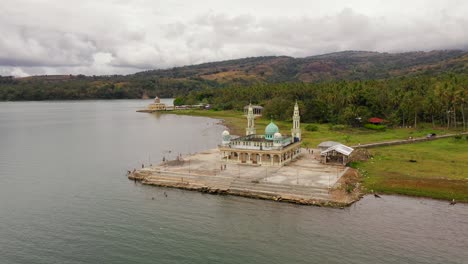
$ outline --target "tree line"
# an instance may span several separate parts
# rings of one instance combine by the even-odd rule
[[[208,80],[204,80],[199,78],[179,79],[162,78],[151,76],[143,76],[137,75],[121,76],[117,75],[107,76],[86,76],[82,75],[72,76],[65,75],[63,76],[47,76],[31,77],[19,79],[8,76],[0,76],[0,101],[51,100],[70,100],[93,99],[132,99],[162,97],[172,97],[177,94],[185,94],[192,90],[201,89],[208,87],[219,87],[221,86]]]
[[[311,122],[358,125],[365,121],[370,117],[379,117],[385,119],[390,126],[417,126],[419,122],[428,122],[434,125],[442,125],[455,128],[466,127],[466,108],[468,88],[468,74],[452,72],[434,75],[426,74],[375,80],[335,80],[313,83],[293,82],[267,83],[255,82],[251,83],[245,82],[220,84],[216,82],[199,78],[173,79],[142,75],[118,76],[65,76],[61,79],[54,77],[17,79],[12,77],[0,77],[0,101],[35,100],[119,99],[165,97],[177,96],[176,104],[210,103],[214,109],[225,110],[240,110],[250,102],[264,106],[264,115],[280,120],[288,120],[291,115],[294,100],[298,100],[301,108],[301,114],[303,122]]]
[[[294,102],[298,101],[301,111],[301,120],[305,122],[312,122],[357,125],[366,121],[371,117],[383,118],[391,126],[412,126],[417,127],[419,122],[425,122],[452,128],[466,128],[466,104],[468,100],[468,75],[455,73],[433,76],[424,76],[402,77],[378,80],[351,81],[347,80],[316,83],[299,83],[255,84],[248,86],[234,86],[215,89],[209,88],[191,92],[187,95],[179,96],[176,101],[179,104],[193,104],[201,102],[211,104],[213,109],[224,110],[240,110],[249,102],[264,106],[264,115],[280,120],[290,120]]]

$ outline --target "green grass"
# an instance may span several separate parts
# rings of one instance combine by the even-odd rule
[[[441,135],[449,133],[445,128],[439,128],[433,129],[427,126],[416,129],[412,128],[403,128],[387,129],[384,131],[377,131],[364,128],[349,128],[339,131],[330,130],[330,125],[320,124],[318,131],[311,132],[303,130],[304,144],[313,147],[324,141],[331,140],[340,142],[346,145],[354,145],[386,141],[407,139],[411,137],[415,138],[419,137],[423,137],[430,133],[434,133]]]
[[[367,191],[373,190],[380,193],[397,194],[409,195],[451,200],[454,199],[461,201],[468,202],[468,141],[464,139],[458,140],[451,138],[419,143],[376,148],[370,150],[374,157],[369,161],[357,164],[357,167],[363,176],[363,183]],[[410,162],[412,160],[417,162]]]
[[[363,185],[367,191],[373,190],[380,193],[408,195],[450,200],[454,199],[468,203],[468,142],[464,137],[460,141],[452,138],[412,144],[376,148],[370,150],[374,157],[369,161],[355,164],[363,177]],[[313,124],[318,126],[318,131],[308,131],[302,129],[303,137],[303,145],[307,147],[315,147],[321,142],[329,140],[337,141],[347,145],[353,145],[402,139],[410,137],[423,137],[431,132],[440,135],[458,132],[451,130],[447,130],[443,128],[433,129],[427,124],[423,124],[417,129],[404,128],[388,129],[384,131],[378,131],[361,128],[348,128],[338,131],[330,129],[330,124]],[[183,110],[171,112],[177,114],[203,116],[223,119],[226,126],[230,128],[231,134],[244,135],[247,121],[240,111],[227,111]],[[265,127],[271,120],[261,118],[256,120],[257,133],[262,134]],[[290,134],[291,122],[275,121],[282,133]],[[308,124],[301,123],[303,129]],[[416,162],[409,162],[409,160],[416,160]]]
[[[377,131],[364,128],[347,128],[343,130],[337,131],[330,129],[330,124],[313,124],[318,127],[318,131],[307,131],[303,128],[310,123],[301,123],[304,146],[315,147],[321,142],[331,140],[340,142],[347,145],[353,145],[393,140],[406,139],[409,137],[423,137],[430,133],[434,133],[441,135],[455,132],[449,131],[444,128],[439,128],[433,129],[427,124],[421,124],[419,129],[409,128],[386,129],[385,131]],[[247,120],[240,111],[190,110],[178,110],[171,112],[177,114],[203,116],[223,119],[225,123],[230,129],[232,134],[243,135],[247,124]],[[281,133],[290,134],[290,130],[292,126],[292,122],[274,121],[279,127]],[[270,122],[270,119],[262,118],[257,118],[256,123],[257,133],[262,134],[266,125]]]

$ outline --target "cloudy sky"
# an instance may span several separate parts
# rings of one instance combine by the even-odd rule
[[[150,69],[163,68],[253,56],[272,55],[284,55],[301,57],[345,50],[363,50],[389,52],[442,49],[468,49],[468,0],[364,0],[360,1],[314,0],[237,0],[233,1],[213,0],[40,0],[0,0],[0,75],[22,76],[36,74],[125,74]]]

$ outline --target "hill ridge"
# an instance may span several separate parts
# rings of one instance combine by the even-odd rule
[[[135,98],[159,96],[164,97],[170,97],[205,88],[215,88],[233,86],[248,86],[256,84],[270,84],[292,82],[314,83],[319,82],[347,80],[370,80],[423,75],[430,76],[447,73],[462,74],[468,74],[468,50],[450,50],[418,51],[395,53],[350,50],[298,58],[286,56],[269,56],[251,57],[213,62],[163,69],[149,70],[127,75],[86,76],[82,75],[55,75],[33,76],[24,78],[0,77],[0,100],[33,100],[64,99]]]

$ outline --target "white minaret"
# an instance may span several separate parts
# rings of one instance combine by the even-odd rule
[[[252,105],[250,104],[249,103],[247,118],[248,124],[246,130],[246,135],[252,135],[256,134],[256,131],[254,121],[255,117],[253,111]]]
[[[301,136],[300,121],[299,109],[297,101],[297,99],[294,107],[293,118],[293,127],[291,130],[291,134],[293,138],[298,138],[296,139],[301,140]]]

